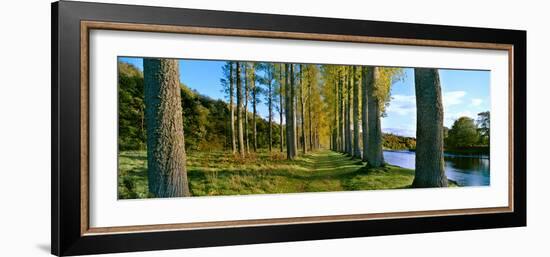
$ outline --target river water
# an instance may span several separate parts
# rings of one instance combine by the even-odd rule
[[[445,171],[447,178],[456,182],[461,186],[486,186],[490,185],[490,175],[489,160],[488,156],[469,156],[445,154],[444,158],[445,162]],[[415,152],[407,151],[384,151],[384,158],[387,163],[405,168],[411,169],[415,169]]]

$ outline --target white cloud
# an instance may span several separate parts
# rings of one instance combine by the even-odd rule
[[[396,114],[405,116],[406,115],[414,115],[416,112],[416,105],[415,96],[413,95],[392,95],[392,98],[390,104],[387,109],[388,114],[389,113],[396,113]]]
[[[449,92],[443,93],[442,98],[444,107],[447,108],[451,106],[460,104],[463,102],[462,100],[465,95],[466,97],[466,92],[464,91],[451,91]]]
[[[483,100],[478,98],[475,98],[471,100],[471,105],[473,106],[477,106],[482,105],[480,104],[484,101]]]
[[[467,107],[474,106],[478,106],[482,104],[483,100],[478,98],[470,99],[466,98],[467,93],[464,91],[452,91],[448,92],[444,92],[442,97],[444,108],[444,126],[451,127],[455,120],[464,116],[469,117],[475,120],[477,117],[477,113],[467,110]],[[387,109],[388,113],[404,116],[412,116],[414,121],[409,128],[383,128],[384,132],[397,134],[405,136],[415,136],[416,110],[416,99],[414,95],[392,95],[392,98],[390,104]]]
[[[416,110],[416,99],[414,95],[393,95],[389,106],[386,111],[389,113],[394,113],[402,116],[415,114]],[[466,95],[466,91],[451,91],[443,94],[442,98],[444,107],[446,112],[450,106],[458,105],[464,102],[462,101]],[[477,101],[477,100],[481,101],[481,99],[473,99]]]
[[[444,126],[451,127],[455,120],[463,116],[469,116],[468,111],[464,111],[463,106],[453,107],[454,106],[462,104],[467,93],[464,91],[450,91],[443,94],[442,98],[444,107]],[[461,109],[458,113],[456,110],[457,108]]]

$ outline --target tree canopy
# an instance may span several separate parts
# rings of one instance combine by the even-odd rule
[[[448,146],[453,147],[468,147],[473,146],[477,144],[479,139],[479,135],[474,120],[468,117],[461,117],[456,120],[451,128],[448,133],[447,141],[446,142]]]

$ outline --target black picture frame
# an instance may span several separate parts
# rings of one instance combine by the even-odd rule
[[[310,17],[218,11],[65,1],[52,3],[52,36],[51,40],[52,50],[52,132],[51,193],[52,197],[51,220],[51,253],[58,256],[216,246],[357,237],[464,230],[526,226],[526,31],[433,25]],[[80,54],[81,24],[82,20],[130,23],[273,31],[411,39],[492,43],[513,45],[513,171],[513,194],[514,208],[513,212],[464,215],[448,215],[433,217],[392,218],[387,219],[262,226],[237,227],[150,232],[142,232],[90,235],[81,235],[81,141]]]

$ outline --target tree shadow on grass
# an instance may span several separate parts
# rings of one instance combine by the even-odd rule
[[[268,169],[260,170],[256,169],[248,170],[245,164],[242,168],[233,169],[229,170],[225,169],[211,170],[207,171],[197,167],[188,170],[188,176],[190,180],[203,184],[212,179],[212,176],[220,180],[226,180],[236,176],[249,177],[253,177],[258,180],[266,179],[268,180],[274,177],[282,177],[286,180],[305,185],[312,182],[322,180],[330,180],[339,181],[345,177],[350,173],[354,173],[361,168],[362,164],[360,161],[350,161],[347,157],[337,154],[330,154],[326,156],[322,154],[314,154],[302,156],[290,161],[286,160],[279,162]]]
[[[227,153],[204,153],[192,154],[188,159],[187,175],[193,195],[236,195],[278,193],[320,192],[325,191],[343,191],[400,188],[407,188],[411,185],[404,185],[402,179],[408,180],[409,171],[403,171],[397,167],[389,166],[378,168],[368,168],[360,159],[351,159],[346,155],[329,151],[321,151],[299,156],[295,160],[273,159],[270,154],[262,153],[240,161],[233,160],[234,155]],[[129,172],[127,180],[134,182],[147,182],[147,170],[144,166],[142,169],[133,169]],[[145,159],[145,156],[138,156],[129,154],[127,158],[138,158]]]
[[[387,165],[380,167],[370,167],[367,165],[357,170],[355,173],[349,173],[348,176],[342,177],[341,183],[344,189],[349,191],[364,190],[376,190],[399,189],[403,189],[410,188],[411,186],[414,171],[395,166]]]

